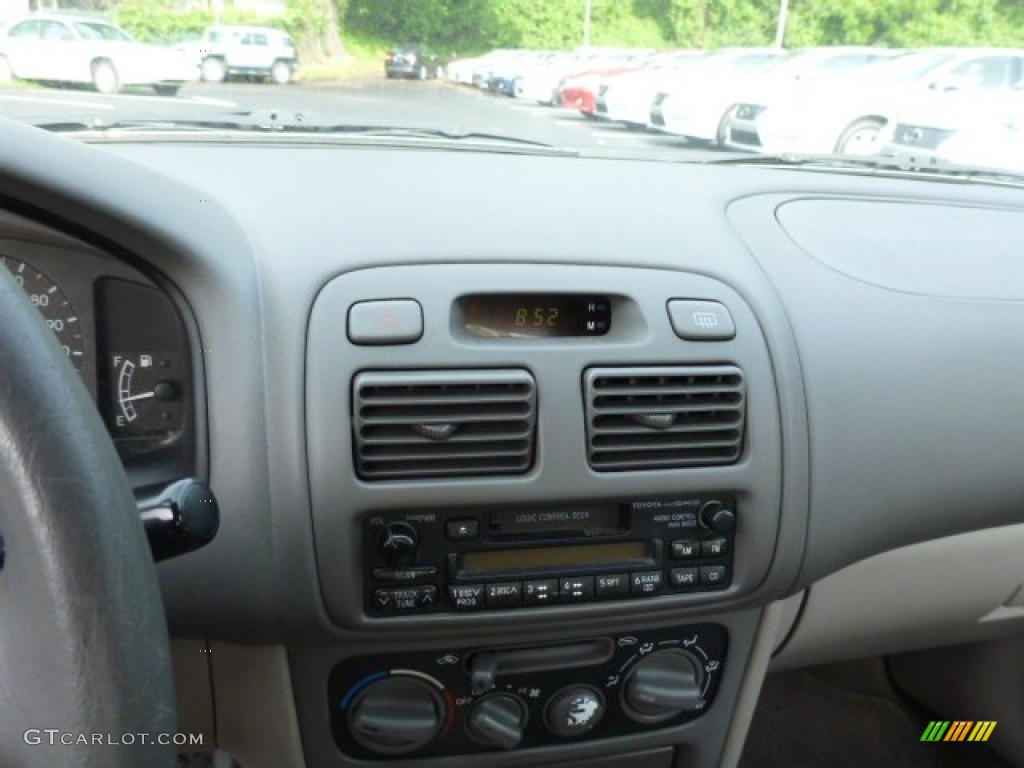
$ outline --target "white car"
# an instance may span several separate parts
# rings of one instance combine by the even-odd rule
[[[488,70],[492,66],[499,64],[502,60],[512,56],[519,51],[513,49],[496,49],[476,57],[456,59],[448,63],[445,73],[448,79],[463,84],[474,85],[474,72],[480,71],[482,78],[484,70]]]
[[[649,122],[651,126],[662,131],[704,141],[717,141],[723,117],[735,102],[736,95],[741,92],[744,77],[766,66],[786,54],[780,49],[736,48],[717,51],[673,77],[670,85],[656,94],[650,106]]]
[[[97,18],[56,15],[35,15],[10,22],[0,33],[0,83],[15,78],[27,80],[69,83],[91,83],[100,93],[116,93],[123,85],[149,85],[160,95],[174,95],[187,82],[198,79],[198,68],[182,52],[167,48],[138,42],[122,29]]]
[[[845,90],[848,77],[853,77],[878,62],[898,56],[903,50],[868,47],[835,46],[803,49],[765,69],[743,84],[742,92],[734,96],[734,102],[722,123],[722,145],[728,148],[755,152],[761,144],[755,120],[769,105],[784,103],[808,103],[806,95],[816,88],[823,92]]]
[[[945,166],[949,164],[1024,173],[1024,95],[1019,86],[1009,90],[983,89],[934,93],[931,98],[906,108],[891,121],[881,133],[879,154],[896,159],[910,168],[921,169]]]
[[[540,62],[531,67],[526,68],[520,75],[516,89],[516,97],[548,105],[554,102],[558,84],[564,75],[584,68],[583,62],[589,57],[583,54],[565,52],[557,54],[546,61]]]
[[[445,70],[445,75],[450,81],[462,84],[472,84],[472,77],[473,71],[480,61],[480,57],[474,57],[470,58],[460,58],[449,62]]]
[[[503,49],[493,51],[479,58],[470,73],[470,81],[472,85],[485,90],[492,73],[497,69],[523,56],[524,51],[519,49]]]
[[[208,28],[200,39],[187,48],[199,66],[203,80],[211,82],[222,82],[230,76],[254,77],[261,79],[269,77],[275,83],[283,85],[293,80],[298,64],[298,56],[294,45],[288,34],[276,28],[261,26],[232,26],[222,25]]]
[[[650,119],[651,106],[658,92],[671,87],[672,77],[702,61],[706,54],[702,51],[679,51],[661,59],[651,67],[610,77],[598,86],[596,113],[599,118],[622,123],[632,127],[646,127]]]
[[[841,87],[810,87],[793,94],[790,99],[771,102],[756,118],[757,144],[750,147],[769,154],[792,153],[875,155],[879,148],[879,136],[885,125],[903,110],[941,91],[1006,90],[1020,79],[1024,66],[1024,49],[984,49],[940,48],[918,50],[872,65],[850,79]]]

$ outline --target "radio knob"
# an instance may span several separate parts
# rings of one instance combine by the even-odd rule
[[[703,668],[698,660],[687,652],[675,648],[654,652],[635,665],[628,674],[623,687],[623,707],[627,715],[635,721],[647,724],[661,722],[687,712],[695,711],[703,698],[702,689],[704,682]]]
[[[522,703],[512,695],[502,693],[487,696],[479,700],[472,708],[468,717],[467,724],[470,735],[475,739],[485,744],[498,746],[507,749],[513,749],[521,742],[525,725],[525,712]]]
[[[418,548],[418,533],[412,525],[404,522],[394,522],[386,525],[380,537],[379,544],[379,551],[390,566],[396,567],[406,566],[413,562]]]
[[[395,676],[377,681],[368,686],[356,700],[349,713],[349,727],[355,739],[368,750],[380,755],[398,755],[415,751],[429,744],[439,732],[445,716],[445,706],[438,692],[424,682],[407,677]]]
[[[699,514],[700,523],[705,527],[719,534],[728,534],[736,528],[736,515],[734,511],[720,501],[708,501],[701,508]]]

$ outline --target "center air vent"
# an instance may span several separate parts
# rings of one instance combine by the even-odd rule
[[[592,368],[584,372],[584,388],[586,405],[588,456],[591,467],[599,471],[622,471],[721,465],[735,463],[741,455],[744,431],[744,384],[742,372],[734,366],[681,366],[658,368]]]
[[[525,473],[532,464],[536,415],[535,381],[527,371],[497,370],[396,372],[363,372],[354,379],[354,428],[356,469],[361,478],[373,480],[427,478]]]

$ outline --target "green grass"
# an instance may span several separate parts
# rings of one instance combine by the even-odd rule
[[[21,89],[38,88],[40,84],[36,83],[12,78],[11,80],[1,83],[0,84],[0,88],[7,89]]]
[[[384,69],[384,56],[390,45],[387,41],[348,35],[344,38],[346,54],[342,57],[328,59],[314,57],[301,59],[299,76],[302,81],[307,82],[358,79],[374,76],[382,77]]]

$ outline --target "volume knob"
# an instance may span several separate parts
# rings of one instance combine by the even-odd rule
[[[407,566],[413,562],[418,548],[418,533],[412,525],[404,522],[394,522],[386,525],[380,537],[378,550],[391,567]]]
[[[703,526],[719,534],[726,534],[734,530],[736,526],[736,513],[729,507],[719,501],[708,501],[700,508],[699,519]]]

